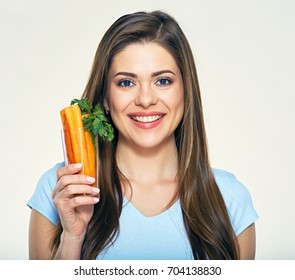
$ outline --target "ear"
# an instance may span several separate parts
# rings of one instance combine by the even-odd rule
[[[109,110],[109,103],[107,98],[104,98],[104,100],[103,105],[106,112],[109,112],[110,108]]]

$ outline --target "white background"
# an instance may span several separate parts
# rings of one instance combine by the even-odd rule
[[[175,1],[170,0],[144,1],[132,0],[124,1],[32,0],[0,0],[0,57],[1,131],[0,146],[1,164],[0,259],[28,259],[28,230],[30,211],[26,205],[41,174],[56,163],[63,160],[59,131],[61,127],[59,113],[74,97],[81,97],[98,43],[107,28],[121,15],[135,11],[161,9],[174,16],[185,32],[195,55],[202,95],[212,166],[233,172],[246,185],[251,193],[255,207],[260,217],[256,224],[257,232],[257,259],[295,259],[295,209],[294,202],[295,192],[294,175],[295,141],[294,122],[295,88],[294,84],[295,48],[295,2],[291,0],[187,0]]]

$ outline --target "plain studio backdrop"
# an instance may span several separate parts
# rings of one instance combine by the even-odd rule
[[[294,201],[295,193],[294,175],[295,163],[295,124],[295,88],[294,84],[295,46],[294,32],[295,28],[295,2],[291,0],[217,0],[145,1],[131,0],[125,1],[105,0],[80,1],[0,0],[0,41],[1,146],[1,204],[0,259],[28,259],[28,231],[30,211],[26,205],[41,174],[58,162],[63,161],[60,133],[61,125],[59,111],[73,99],[81,96],[88,77],[97,46],[106,29],[121,15],[141,10],[148,11],[159,9],[170,13],[179,22],[193,49],[200,81],[211,162],[213,167],[225,169],[235,174],[249,189],[256,209],[260,217],[256,224],[257,234],[257,259],[295,259],[295,205]]]

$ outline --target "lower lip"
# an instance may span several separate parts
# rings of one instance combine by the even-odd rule
[[[157,120],[152,122],[148,122],[144,123],[145,122],[140,122],[136,121],[131,118],[130,119],[134,125],[142,129],[151,129],[157,127],[162,122],[165,117],[164,115],[162,118],[161,116],[161,118]]]

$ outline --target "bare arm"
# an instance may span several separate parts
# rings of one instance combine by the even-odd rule
[[[248,227],[237,237],[240,248],[240,259],[243,260],[253,260],[255,259],[256,243],[255,224],[253,223]]]
[[[51,259],[51,240],[55,232],[56,226],[49,221],[48,219],[38,212],[32,208],[30,223],[29,238],[29,258],[35,260],[46,260]],[[83,238],[75,238],[63,235],[62,233],[60,245],[54,258],[57,259],[80,259],[80,254]]]
[[[50,241],[52,237],[55,230],[55,225],[51,223],[48,219],[38,212],[36,210],[32,209],[30,221],[29,234],[29,258],[36,260],[43,260],[50,259]]]

